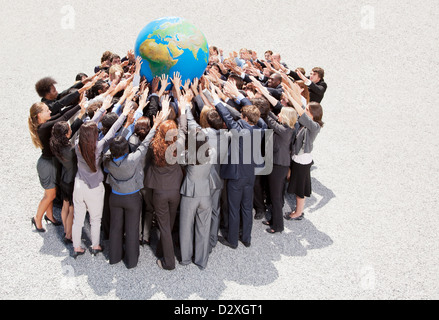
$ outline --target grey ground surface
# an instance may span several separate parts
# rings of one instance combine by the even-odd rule
[[[0,108],[1,152],[0,299],[428,299],[439,299],[438,185],[439,175],[438,59],[439,7],[437,1],[270,1],[141,1],[1,1],[1,89]],[[43,193],[37,177],[36,164],[40,151],[33,148],[27,128],[27,117],[31,104],[39,100],[33,88],[36,81],[45,76],[54,76],[61,91],[71,85],[77,72],[92,73],[104,51],[109,50],[123,55],[133,46],[138,33],[149,21],[165,16],[182,16],[200,27],[211,45],[217,45],[227,52],[245,47],[256,50],[261,57],[267,48],[281,53],[284,61],[291,67],[303,66],[308,71],[315,66],[324,67],[329,88],[323,102],[325,127],[317,138],[314,151],[313,196],[307,202],[306,219],[300,222],[287,222],[285,233],[268,236],[259,220],[254,223],[251,248],[240,245],[236,251],[218,244],[211,255],[207,269],[201,272],[195,265],[179,266],[172,272],[160,270],[149,247],[141,249],[139,267],[128,271],[122,263],[110,267],[103,254],[93,259],[89,253],[75,260],[70,257],[71,249],[61,242],[62,229],[48,225],[46,234],[37,234],[29,224]],[[70,8],[75,12],[73,30],[66,17]]]

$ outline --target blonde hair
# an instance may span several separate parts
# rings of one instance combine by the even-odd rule
[[[294,108],[288,107],[283,107],[280,112],[280,115],[282,115],[282,123],[290,127],[290,128],[294,128],[295,125],[297,121],[297,113]]]
[[[122,78],[124,74],[123,68],[120,65],[116,64],[109,68],[109,73],[110,79],[114,79],[116,73],[119,72],[122,80]]]
[[[42,143],[38,135],[38,129],[39,123],[38,114],[42,112],[45,105],[45,103],[41,102],[37,102],[32,105],[30,109],[30,114],[28,118],[28,122],[29,130],[31,137],[33,143],[36,148],[38,148],[42,149],[43,147]]]

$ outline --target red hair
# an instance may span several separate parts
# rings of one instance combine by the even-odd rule
[[[154,156],[154,161],[156,166],[163,167],[167,165],[166,156],[166,151],[168,147],[174,143],[177,139],[177,135],[174,135],[170,141],[166,141],[166,135],[169,130],[177,130],[177,126],[174,120],[167,120],[160,124],[153,140],[151,144],[153,150]]]

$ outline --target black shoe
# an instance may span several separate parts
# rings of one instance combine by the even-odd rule
[[[299,221],[303,219],[304,217],[304,213],[302,213],[302,215],[296,218],[291,218],[290,213],[286,213],[284,216],[284,219],[289,221],[293,220],[294,221]]]
[[[82,251],[74,251],[73,253],[73,257],[75,260],[78,256],[83,255],[84,255],[86,250],[85,249]]]
[[[145,239],[140,239],[139,242],[140,246],[144,247],[145,244],[149,246],[150,245],[150,241],[144,240]]]
[[[218,240],[220,243],[233,249],[235,249],[239,246],[235,245],[237,246],[234,246],[231,244],[224,238],[220,236],[218,236]]]
[[[271,226],[271,225],[270,221],[262,221],[262,224],[267,226]]]
[[[254,217],[255,220],[260,220],[264,218],[265,216],[265,212],[261,211],[260,211],[256,213]]]
[[[249,247],[251,246],[251,242],[245,242],[241,241],[244,245],[244,246],[248,248]]]
[[[35,226],[36,230],[41,233],[43,233],[47,231],[43,228],[38,228],[37,226],[34,218],[32,218],[31,221],[31,225]]]
[[[274,229],[268,228],[265,230],[267,233],[273,234],[277,233],[281,233],[284,231],[275,231]]]
[[[90,251],[93,256],[95,256],[100,253],[103,252],[104,249],[101,245],[101,249],[96,249],[90,248]]]
[[[72,239],[67,238],[65,234],[64,234],[63,238],[63,242],[66,244],[71,244],[73,243]]]
[[[45,214],[44,219],[46,222],[47,224],[50,221],[54,226],[58,226],[62,225],[62,222],[55,219],[55,221],[50,220]]]

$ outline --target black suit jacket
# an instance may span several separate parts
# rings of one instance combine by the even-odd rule
[[[310,96],[310,102],[316,102],[320,103],[321,102],[323,98],[327,88],[327,84],[323,81],[325,80],[321,80],[316,84],[312,82],[308,87]],[[291,72],[287,75],[289,76],[296,80],[301,80],[301,79],[298,74],[294,71],[289,70]]]

